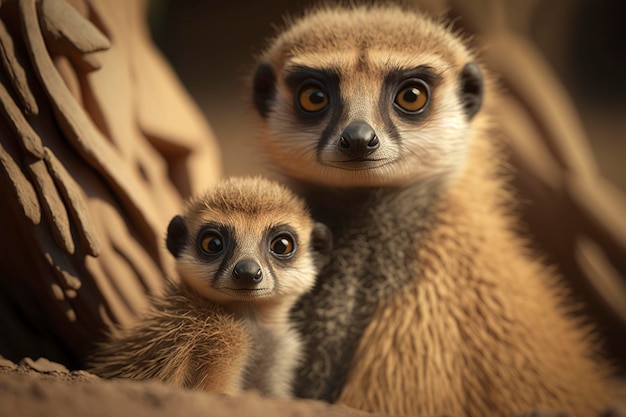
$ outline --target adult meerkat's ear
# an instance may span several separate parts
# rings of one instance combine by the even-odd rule
[[[328,263],[333,246],[332,233],[328,227],[324,223],[315,222],[311,235],[311,246],[314,252],[314,261],[317,268],[320,269]]]
[[[459,92],[467,117],[471,120],[480,109],[482,104],[484,89],[484,85],[482,73],[479,67],[476,63],[471,62],[464,66],[459,76]]]
[[[276,94],[276,75],[271,65],[266,62],[259,63],[259,65],[254,76],[253,83],[253,101],[256,108],[259,113],[263,118],[267,118],[271,110]]]
[[[170,221],[167,230],[166,244],[167,248],[174,257],[179,257],[188,242],[188,232],[184,218],[178,214]]]

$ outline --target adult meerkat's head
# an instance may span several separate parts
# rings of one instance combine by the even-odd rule
[[[253,79],[253,101],[261,117],[263,146],[272,162],[290,176],[310,182],[339,186],[366,186],[399,185],[427,178],[448,178],[463,166],[469,145],[471,121],[482,106],[483,80],[481,71],[461,39],[440,23],[413,12],[394,7],[380,7],[322,8],[297,21],[275,38],[261,59]]]
[[[176,266],[181,279],[209,300],[218,303],[243,302],[270,302],[282,299],[294,299],[306,292],[313,286],[318,268],[323,264],[331,244],[330,233],[324,225],[313,222],[303,202],[284,187],[276,183],[259,178],[235,178],[224,181],[203,195],[189,201],[183,216],[175,216],[169,224],[166,242],[169,250],[176,258]]]

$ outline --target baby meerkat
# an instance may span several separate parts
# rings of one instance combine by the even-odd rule
[[[566,411],[582,417],[595,415],[611,401],[612,371],[599,355],[596,341],[588,328],[569,314],[564,290],[553,273],[534,257],[516,228],[517,221],[498,149],[493,110],[492,82],[465,41],[446,24],[397,6],[320,7],[293,23],[273,40],[260,59],[253,81],[253,100],[260,116],[262,144],[270,160],[287,177],[312,208],[313,217],[331,227],[335,246],[329,264],[322,270],[315,288],[299,301],[292,313],[304,337],[306,358],[297,378],[296,395],[326,399],[368,411],[410,415],[507,416],[536,409]]]
[[[295,369],[301,355],[300,339],[290,323],[289,311],[299,297],[313,287],[318,268],[328,256],[331,240],[328,229],[322,224],[313,222],[303,201],[281,185],[259,177],[251,179],[234,178],[224,181],[204,195],[190,200],[183,215],[174,217],[167,230],[167,247],[175,257],[180,282],[169,282],[164,295],[156,297],[146,315],[129,328],[120,329],[101,345],[95,355],[91,370],[100,376],[160,380],[177,386],[232,394],[247,389],[254,389],[269,395],[290,397]]]

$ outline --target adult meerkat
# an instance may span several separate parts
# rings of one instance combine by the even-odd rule
[[[331,243],[328,228],[312,221],[303,201],[285,188],[271,181],[256,179],[230,179],[189,202],[183,216],[174,217],[167,230],[167,247],[176,258],[176,268],[181,280],[177,283],[170,282],[163,296],[156,297],[148,313],[132,327],[123,329],[101,345],[94,358],[91,370],[103,377],[149,378],[184,387],[232,394],[247,389],[254,389],[266,394],[278,396],[291,396],[293,378],[301,350],[299,337],[290,324],[289,311],[296,300],[313,286],[319,263],[326,258]]]
[[[313,291],[303,297],[293,312],[305,341],[306,360],[296,380],[298,396],[319,398],[370,411],[417,415],[504,416],[539,408],[571,412],[577,416],[593,416],[610,402],[611,371],[598,356],[595,341],[586,327],[568,315],[564,292],[552,272],[531,255],[526,241],[515,232],[516,223],[490,116],[491,82],[464,40],[445,25],[413,11],[390,6],[320,8],[297,20],[275,38],[261,58],[253,80],[253,99],[261,121],[262,143],[270,161],[284,173],[312,207],[314,217],[328,225],[333,232],[334,248],[330,263],[323,270]]]

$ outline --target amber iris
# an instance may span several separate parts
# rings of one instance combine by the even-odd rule
[[[280,235],[273,239],[270,246],[271,251],[275,254],[285,256],[292,254],[295,248],[295,245],[292,238],[287,235]]]
[[[405,111],[411,113],[416,113],[421,111],[426,105],[428,101],[428,89],[424,84],[418,83],[411,83],[400,88],[395,97],[395,104]]]
[[[298,102],[300,106],[304,111],[313,113],[318,112],[324,109],[328,104],[328,97],[325,91],[316,85],[307,85],[299,90],[298,98]]]
[[[220,253],[224,248],[224,241],[222,236],[218,233],[214,231],[206,231],[200,240],[200,248],[205,254],[214,255]]]

